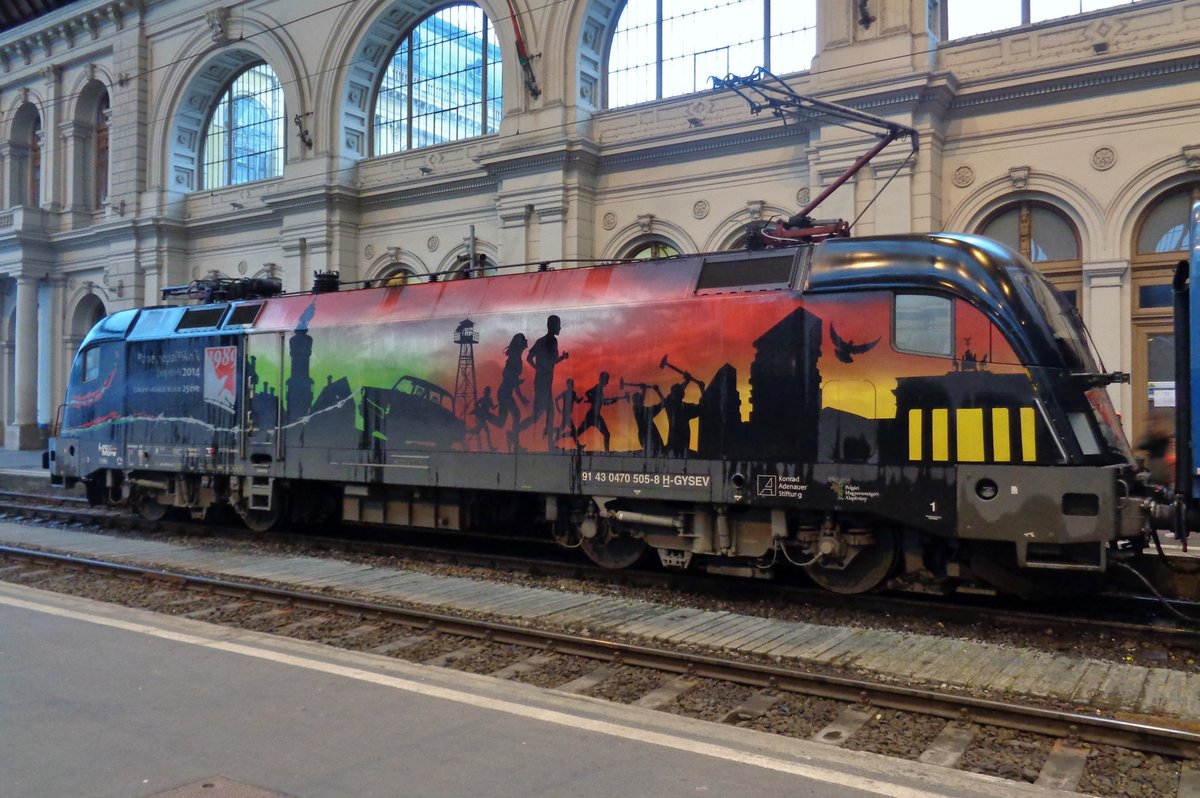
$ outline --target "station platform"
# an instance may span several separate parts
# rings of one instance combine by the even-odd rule
[[[800,669],[830,669],[891,682],[958,688],[979,696],[1035,698],[1190,731],[1200,730],[1200,673],[1121,662],[1087,659],[980,641],[880,629],[840,627],[673,606],[618,596],[533,587],[418,572],[318,557],[218,550],[49,527],[0,522],[0,543],[31,545],[93,558],[152,565],[167,570],[199,569],[205,572],[285,584],[295,589],[317,592],[335,585],[339,590],[377,600],[448,611],[487,613],[503,621],[525,624],[535,621],[545,628],[586,628],[627,639],[689,645],[702,649],[760,655]]]
[[[156,614],[0,582],[0,627],[6,631],[0,653],[0,726],[5,732],[0,752],[0,794],[30,798],[85,795],[91,798],[317,798],[321,796],[404,796],[414,798],[479,795],[491,798],[734,795],[750,798],[803,794],[814,798],[1040,796],[1063,795],[1044,788],[592,699],[497,679]]]

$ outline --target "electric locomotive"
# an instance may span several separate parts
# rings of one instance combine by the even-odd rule
[[[203,304],[123,310],[97,323],[76,355],[49,463],[56,484],[85,483],[92,502],[129,506],[154,519],[174,507],[198,514],[227,503],[255,530],[297,517],[449,530],[485,528],[507,519],[530,519],[602,565],[619,569],[653,556],[665,566],[757,577],[792,562],[829,590],[852,593],[889,585],[932,590],[979,587],[1024,595],[1097,583],[1111,559],[1140,552],[1146,530],[1137,469],[1104,387],[1119,376],[1100,372],[1078,319],[1042,276],[1012,250],[979,236],[937,234],[829,239],[799,246],[389,286],[341,288],[325,274],[311,294],[218,296]]]

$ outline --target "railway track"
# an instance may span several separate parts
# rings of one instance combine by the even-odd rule
[[[827,612],[829,620],[854,622],[854,616],[891,619],[900,624],[907,618],[937,628],[1011,630],[1045,639],[1054,648],[1083,637],[1106,640],[1115,650],[1132,651],[1149,665],[1200,653],[1200,602],[1173,600],[1171,606],[1184,615],[1199,620],[1196,624],[1183,623],[1166,612],[1154,596],[1115,592],[1075,602],[1058,602],[1053,613],[989,596],[927,596],[901,593],[838,595],[801,583],[733,579],[662,571],[654,568],[617,571],[603,569],[552,544],[549,540],[515,535],[450,535],[446,533],[406,532],[404,542],[382,536],[377,528],[345,526],[337,535],[303,532],[250,532],[235,521],[227,525],[179,520],[148,521],[134,514],[90,507],[83,498],[0,491],[0,517],[39,519],[56,523],[91,525],[138,534],[198,540],[229,540],[309,552],[486,569],[537,578],[578,580],[592,585],[665,591],[684,597],[807,608],[812,616]]]
[[[331,593],[320,593],[53,553],[5,547],[0,552],[0,579],[123,603],[227,625],[248,628],[533,683],[558,689],[841,745],[871,737],[868,727],[897,723],[925,730],[921,749],[912,758],[949,767],[973,762],[977,769],[1065,790],[1096,783],[1132,756],[1153,764],[1160,773],[1177,773],[1174,791],[1129,791],[1110,794],[1195,796],[1200,793],[1200,732],[1142,720],[1130,720],[821,673],[692,650],[685,646],[665,647],[410,607],[403,607]],[[1010,752],[1015,749],[1037,752],[1038,766],[1011,764]],[[989,756],[999,764],[987,767]]]

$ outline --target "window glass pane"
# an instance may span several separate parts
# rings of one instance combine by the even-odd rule
[[[991,0],[985,3],[978,0],[946,0],[949,27],[948,38],[953,39],[967,37],[1021,25],[1021,0]]]
[[[991,0],[985,3],[978,0],[946,0],[949,25],[948,38],[952,39],[972,36],[999,30],[1018,27],[1023,24],[1021,14],[1022,0]],[[1132,3],[1136,0],[1029,0],[1030,22],[1035,23]]]
[[[1047,208],[1034,206],[1031,210],[1031,222],[1032,244],[1031,260],[1035,262],[1050,260],[1073,260],[1078,258],[1078,249],[1073,227],[1069,222],[1056,211]]]
[[[634,246],[625,257],[632,260],[651,260],[676,256],[680,254],[678,248],[666,241],[648,241]]]
[[[1175,368],[1174,360],[1175,356],[1174,335],[1170,333],[1149,336],[1148,342],[1148,364],[1147,373],[1149,382],[1174,382]]]
[[[398,45],[386,69],[376,96],[373,118],[373,150],[376,156],[483,135],[498,130],[502,107],[501,57],[492,25],[480,8],[472,4],[461,4],[444,8],[420,22]]]
[[[84,383],[94,381],[99,376],[100,358],[101,352],[100,347],[92,347],[84,351],[82,360],[81,379]]]
[[[770,61],[768,69],[778,75],[809,70],[816,51],[815,3],[797,3],[793,0],[770,0],[771,24]]]
[[[895,298],[895,348],[904,351],[950,357],[953,353],[952,304],[948,298],[926,295],[899,294]]]
[[[1014,208],[1001,214],[989,222],[981,232],[986,236],[994,239],[1008,246],[1015,251],[1020,252],[1019,231],[1019,210]]]
[[[1143,309],[1164,308],[1173,307],[1174,301],[1172,285],[1168,284],[1160,285],[1144,285],[1138,287],[1138,306]]]
[[[1065,17],[1085,12],[1098,10],[1120,5],[1130,4],[1134,0],[1031,0],[1031,22],[1037,22]]]
[[[614,107],[701,91],[711,86],[710,78],[736,74],[745,76],[761,65],[778,74],[809,69],[815,50],[815,0],[711,0],[703,4],[690,0],[629,0],[617,22],[608,57],[608,105]]]
[[[264,63],[251,67],[238,75],[215,105],[205,136],[203,155],[204,188],[211,188],[265,179],[282,174],[285,136],[285,119],[282,90],[274,71]]]
[[[1147,254],[1179,251],[1187,249],[1189,212],[1189,192],[1177,192],[1161,201],[1151,210],[1142,227],[1138,239],[1137,250],[1139,254]]]
[[[375,155],[389,154],[406,148],[408,139],[407,125],[408,103],[408,87],[409,41],[407,37],[390,60],[377,96],[374,119]]]
[[[658,55],[656,41],[657,26],[656,19],[656,6],[653,0],[629,0],[618,21],[611,46],[608,77],[609,83],[609,105],[616,107],[648,101],[656,97],[655,73]]]
[[[722,77],[731,73],[745,75],[763,63],[763,0],[727,0],[710,4],[699,4],[691,0],[662,0],[662,61],[663,81],[662,96],[672,96],[695,92],[711,85],[708,79],[712,76]]]

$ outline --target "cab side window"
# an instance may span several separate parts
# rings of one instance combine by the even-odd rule
[[[99,377],[100,372],[101,350],[101,346],[93,346],[83,351],[80,372],[80,380],[84,383],[92,382]]]
[[[954,357],[953,302],[948,298],[923,294],[896,294],[894,305],[894,348],[899,351],[944,357]]]

